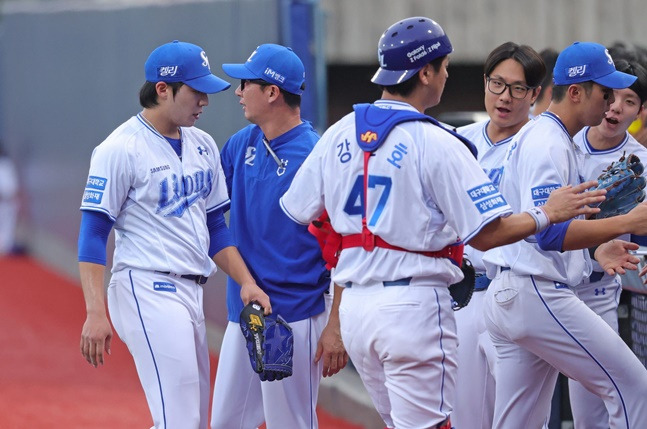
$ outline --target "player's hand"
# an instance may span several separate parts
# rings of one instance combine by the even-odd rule
[[[568,185],[557,189],[551,192],[546,204],[542,207],[548,216],[551,223],[560,223],[568,220],[580,215],[591,215],[599,212],[601,210],[596,207],[589,207],[589,205],[598,203],[604,201],[606,192],[604,189],[587,191],[587,189],[593,188],[597,186],[597,180],[585,182],[576,186]]]
[[[331,376],[337,373],[346,366],[349,358],[342,341],[340,330],[339,318],[330,317],[328,322],[322,333],[318,342],[314,363],[318,363],[323,358],[323,365],[322,376],[325,377]]]
[[[105,313],[101,315],[89,314],[88,315],[82,329],[80,349],[82,355],[92,366],[96,367],[104,364],[104,352],[111,355],[111,341],[113,334],[111,326]]]
[[[241,285],[240,295],[244,305],[246,305],[253,301],[257,302],[263,307],[264,311],[264,315],[266,316],[272,313],[272,310],[269,296],[255,283],[248,283]]]
[[[637,270],[637,265],[640,261],[639,257],[629,253],[628,250],[638,250],[638,244],[616,239],[599,245],[595,252],[594,257],[607,274],[611,275],[620,274],[625,274],[626,270]]]
[[[641,270],[639,274],[639,278],[640,276],[641,278],[647,274],[647,265],[645,265]],[[644,279],[643,282],[643,284],[647,284],[647,279]]]
[[[642,203],[638,204],[630,211],[625,215],[627,223],[630,227],[630,233],[637,235],[647,235],[647,201]]]

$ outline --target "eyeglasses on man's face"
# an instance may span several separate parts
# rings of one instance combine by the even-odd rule
[[[486,79],[487,83],[487,87],[490,92],[494,94],[499,95],[503,93],[507,89],[509,89],[511,97],[517,99],[523,99],[527,96],[528,92],[535,88],[525,85],[516,83],[514,84],[509,84],[502,80],[497,78],[492,78],[488,76]]]
[[[269,83],[261,79],[241,79],[240,87],[241,91],[245,89],[245,85],[248,84],[257,84],[261,86],[266,86],[270,85]]]

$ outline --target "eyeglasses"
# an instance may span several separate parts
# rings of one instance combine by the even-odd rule
[[[241,79],[240,87],[241,91],[245,89],[245,85],[249,83],[261,85],[259,86],[266,86],[270,85],[269,83],[261,79]]]
[[[490,92],[494,94],[499,95],[503,93],[507,89],[509,89],[511,97],[517,99],[524,99],[530,90],[535,88],[520,84],[509,84],[503,81],[503,80],[487,77],[487,87]]]

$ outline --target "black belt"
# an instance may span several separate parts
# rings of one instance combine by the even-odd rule
[[[174,276],[178,276],[185,279],[191,280],[201,285],[206,283],[208,281],[208,277],[201,275],[189,274],[181,275],[177,275],[173,274]],[[158,273],[167,275],[171,275],[171,273],[167,271],[155,271]]]
[[[410,285],[412,278],[413,277],[409,277],[407,278],[403,278],[392,281],[384,281],[382,282],[383,286],[387,287],[396,286],[406,286]],[[349,281],[345,283],[345,287],[347,288],[351,288],[353,284],[354,283]]]
[[[604,272],[594,271],[593,271],[589,278],[589,282],[592,283],[597,282],[601,280],[605,273]]]

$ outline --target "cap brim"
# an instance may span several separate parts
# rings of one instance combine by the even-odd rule
[[[419,71],[422,67],[406,70],[388,70],[381,68],[379,68],[371,80],[371,82],[381,85],[389,86],[396,85],[407,80],[412,77],[415,73]]]
[[[237,79],[260,79],[261,77],[257,75],[252,72],[243,64],[223,64],[222,67],[223,71],[230,77]]]
[[[201,77],[183,82],[190,87],[195,90],[203,93],[210,94],[217,93],[228,89],[231,85],[230,83],[212,74],[208,74]]]
[[[613,72],[600,78],[593,79],[593,81],[599,84],[608,88],[615,89],[622,89],[627,88],[633,84],[637,80],[637,76],[632,75],[618,71]]]

